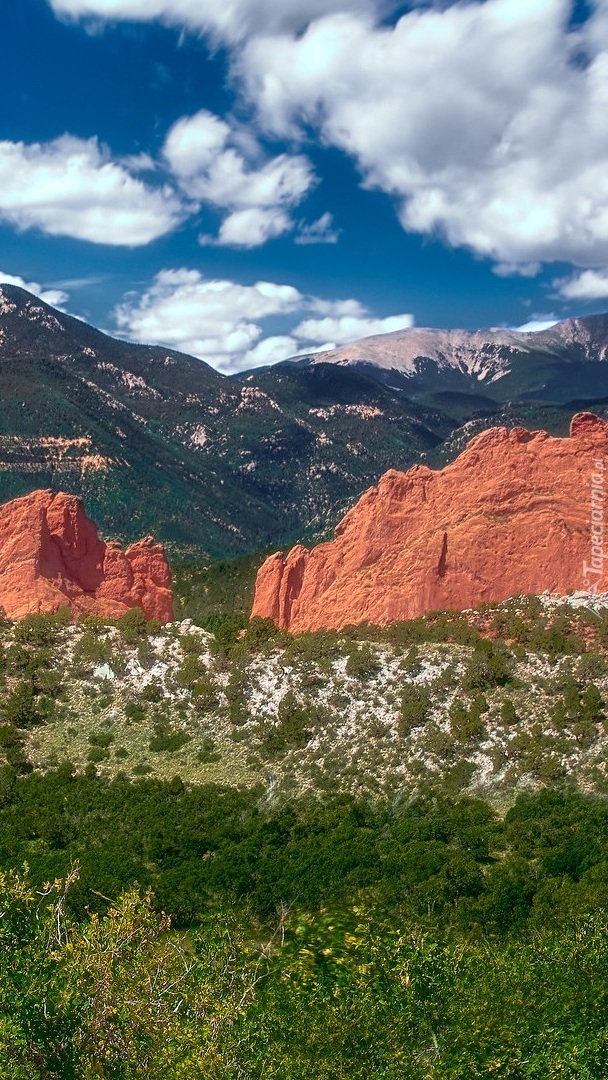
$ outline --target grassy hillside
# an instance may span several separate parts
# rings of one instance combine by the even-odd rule
[[[68,760],[80,772],[93,767],[103,776],[153,776],[264,786],[277,797],[340,792],[374,797],[416,792],[430,783],[449,793],[464,790],[504,800],[518,790],[564,782],[583,790],[606,791],[608,668],[608,625],[606,611],[543,602],[532,598],[481,608],[467,618],[450,612],[386,628],[358,627],[340,634],[320,633],[292,637],[259,619],[244,630],[253,567],[239,562],[186,574],[182,605],[197,606],[210,633],[189,620],[163,628],[150,628],[132,612],[114,627],[89,619],[76,626],[60,625],[57,617],[34,616],[3,630],[2,744],[8,767],[47,771]],[[241,603],[226,611],[229,582],[243,584]]]

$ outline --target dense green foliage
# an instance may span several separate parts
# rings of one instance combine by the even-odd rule
[[[153,891],[155,901],[178,925],[191,925],[212,908],[243,903],[255,919],[271,923],[280,907],[310,910],[360,901],[380,911],[434,926],[480,929],[487,934],[505,934],[564,915],[592,912],[608,904],[608,803],[567,790],[522,795],[502,819],[483,801],[427,794],[413,801],[368,804],[342,795],[324,803],[305,798],[270,807],[260,793],[210,785],[186,786],[177,777],[165,783],[153,779],[107,781],[93,776],[73,776],[64,768],[43,776],[32,774],[13,781],[3,769],[0,814],[0,865],[18,869],[26,862],[35,883],[67,875],[75,861],[80,865],[80,879],[70,892],[70,905],[77,916],[105,907],[103,897],[115,897],[136,883]]]
[[[246,627],[252,606],[256,572],[265,556],[259,555],[212,561],[202,566],[198,563],[177,562],[172,568],[176,619],[190,618],[199,626],[213,633],[223,627],[227,630],[233,628],[235,633]]]
[[[400,807],[358,805],[351,801],[262,809],[250,795],[221,789],[188,790],[180,783],[107,784],[63,774],[24,778],[6,793],[0,826],[5,864],[8,848],[33,856],[28,880],[0,873],[0,1072],[8,1080],[107,1080],[271,1077],[279,1080],[352,1078],[385,1080],[486,1077],[574,1080],[605,1077],[608,1046],[608,805],[570,793],[521,797],[502,821],[484,803],[428,797]],[[152,903],[123,887],[152,876],[156,897]],[[77,855],[82,869],[65,873],[69,882],[41,883]],[[159,906],[190,922],[185,937],[171,930]]]

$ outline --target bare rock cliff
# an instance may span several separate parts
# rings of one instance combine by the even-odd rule
[[[280,627],[297,632],[368,622],[380,624],[416,617],[431,609],[465,609],[486,601],[502,601],[514,595],[549,591],[559,594],[578,589],[608,591],[608,422],[582,412],[573,418],[569,438],[555,438],[542,431],[497,427],[477,435],[458,458],[439,472],[419,465],[406,472],[388,471],[376,487],[369,489],[337,526],[334,540],[309,550],[301,545],[267,559],[258,573],[252,616],[271,617]]]
[[[162,547],[149,537],[133,544],[124,553],[119,544],[102,542],[93,522],[87,517],[81,498],[63,493],[41,490],[0,506],[0,605],[10,618],[19,619],[30,613],[50,613],[67,604],[74,614],[97,614],[108,617],[119,617],[132,607],[141,607],[147,617],[166,622],[174,617],[170,570]]]

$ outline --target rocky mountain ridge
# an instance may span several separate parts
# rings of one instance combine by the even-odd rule
[[[392,463],[408,464],[439,443],[455,424],[438,410],[410,404],[399,395],[363,376],[328,368],[264,372],[239,379],[223,376],[203,362],[168,349],[144,347],[116,340],[50,307],[16,286],[0,285],[0,500],[23,495],[36,488],[67,486],[83,497],[105,533],[131,539],[147,531],[181,548],[214,555],[247,552],[300,536],[323,533],[336,514]]]
[[[608,314],[567,319],[545,330],[529,332],[501,329],[471,331],[422,328],[415,327],[363,339],[341,347],[302,358],[299,362],[313,365],[330,363],[351,368],[363,368],[375,373],[380,379],[414,396],[441,389],[475,390],[498,401],[514,398],[543,397],[547,400],[566,401],[578,395],[572,373],[580,386],[591,387],[594,379],[599,393],[605,393],[608,385],[608,373],[601,368],[588,368],[608,361]],[[563,371],[565,366],[573,368],[573,372]]]
[[[544,431],[492,428],[476,436],[454,462],[437,472],[417,465],[404,474],[391,469],[367,492],[337,526],[334,540],[309,550],[299,544],[286,555],[280,552],[267,559],[258,572],[252,615],[270,618],[280,627],[294,633],[366,622],[384,625],[392,621],[415,618],[430,610],[465,609],[486,601],[499,602],[518,594],[537,594],[546,590],[560,594],[585,587],[606,591],[608,576],[604,559],[605,471],[608,454],[608,423],[588,412],[573,417],[569,438],[552,438]]]
[[[22,496],[36,489],[67,489],[84,498],[89,511],[106,536],[131,541],[149,532],[183,555],[222,557],[324,538],[343,513],[390,468],[403,470],[421,460],[433,464],[456,455],[466,424],[503,423],[545,428],[555,434],[565,434],[573,409],[566,405],[551,405],[514,394],[512,406],[489,396],[511,376],[482,384],[466,373],[447,367],[426,385],[403,375],[405,389],[373,365],[343,365],[319,359],[313,364],[287,363],[233,377],[222,376],[203,362],[171,350],[115,340],[14,286],[0,284],[0,501]],[[607,388],[596,380],[608,365],[567,360],[567,349],[562,359],[551,358],[551,379],[562,378],[560,394],[597,400]],[[569,332],[573,349],[578,330]],[[543,382],[537,365],[534,378]]]

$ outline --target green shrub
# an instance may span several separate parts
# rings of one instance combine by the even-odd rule
[[[194,685],[206,672],[206,667],[198,654],[193,652],[188,652],[184,658],[177,673],[176,680],[179,687],[187,689],[191,689]]]
[[[215,686],[209,675],[205,673],[192,685],[192,701],[198,708],[204,711],[215,707],[218,703],[218,694]]]
[[[22,739],[18,731],[13,724],[0,724],[0,749],[7,749],[16,746],[21,745]]]
[[[603,710],[603,700],[602,695],[598,687],[591,682],[584,690],[581,696],[580,705],[580,717],[581,721],[593,724],[603,723],[605,719],[605,714]]]
[[[289,636],[278,628],[271,618],[265,618],[255,617],[249,621],[245,633],[241,639],[242,646],[247,652],[252,653],[263,651],[270,646],[289,641]]]
[[[166,722],[157,722],[154,726],[154,733],[150,740],[149,745],[150,751],[157,753],[172,753],[178,751],[191,740],[191,736],[182,731],[173,728]]]
[[[16,643],[9,647],[4,655],[6,663],[6,669],[9,674],[17,675],[21,674],[30,676],[32,678],[39,672],[50,667],[53,662],[53,656],[51,648],[47,646],[32,648]]]
[[[409,735],[411,731],[425,723],[429,710],[431,698],[428,688],[411,684],[406,684],[401,692],[400,709],[398,728],[400,736],[405,737]]]
[[[333,631],[318,631],[314,633],[305,633],[294,636],[284,650],[283,657],[286,662],[299,661],[306,663],[316,662],[323,671],[328,671],[332,662],[340,658],[343,652],[338,635]]]
[[[564,778],[566,774],[566,770],[557,757],[544,755],[542,760],[537,767],[537,776],[540,781],[545,784],[551,785],[556,783]]]
[[[351,648],[346,665],[345,670],[346,675],[353,678],[364,681],[378,674],[380,667],[378,659],[376,655],[369,645],[365,644],[359,647]]]
[[[87,760],[91,763],[96,764],[108,759],[109,755],[108,750],[101,746],[97,746],[93,745],[89,750],[87,754]]]
[[[137,643],[148,631],[148,620],[140,607],[135,607],[130,609],[116,621],[116,625],[125,641],[129,643]]]
[[[412,645],[408,651],[407,655],[401,660],[399,667],[402,672],[407,674],[413,678],[421,672],[422,668],[422,664],[420,658],[420,651],[418,645]]]
[[[62,607],[54,614],[31,614],[15,624],[14,639],[16,643],[39,647],[54,645],[58,632],[67,626],[71,620],[71,612],[69,607]]]
[[[203,650],[203,639],[200,634],[189,632],[180,635],[179,640],[180,647],[185,654],[199,656]]]
[[[129,724],[143,722],[146,718],[146,710],[144,705],[139,702],[127,702],[124,708],[125,716]]]
[[[457,762],[445,773],[444,780],[444,786],[446,791],[450,794],[457,794],[464,788],[468,786],[476,770],[476,764],[463,758]]]
[[[476,644],[473,654],[466,666],[461,685],[465,691],[481,691],[504,685],[512,680],[512,656],[502,644],[484,639],[480,639]]]
[[[63,678],[61,672],[56,669],[51,669],[47,670],[39,670],[34,673],[33,680],[33,687],[36,693],[43,693],[55,697],[59,695],[62,689],[63,683]]]
[[[282,699],[278,707],[277,724],[263,741],[261,748],[262,755],[269,759],[278,758],[291,749],[303,748],[309,742],[314,724],[318,718],[312,709],[303,707],[299,703],[293,691],[288,691]]]
[[[519,716],[511,698],[506,698],[502,703],[499,715],[500,723],[506,726],[516,725],[519,721]]]
[[[93,746],[104,748],[108,748],[114,741],[115,737],[113,732],[106,730],[89,734],[89,743]]]
[[[216,750],[201,749],[197,752],[196,759],[199,764],[209,764],[217,762],[221,759],[221,754]]]
[[[483,737],[486,731],[479,704],[474,701],[469,708],[462,699],[455,699],[449,709],[450,729],[454,738],[463,741],[475,740]]]
[[[91,630],[87,630],[80,636],[75,645],[73,655],[74,663],[90,666],[95,666],[109,663],[112,658],[112,644],[108,639]]]
[[[41,722],[42,718],[38,709],[31,682],[23,679],[4,700],[1,707],[2,712],[7,721],[19,727],[29,727]]]
[[[569,730],[581,747],[589,748],[597,737],[597,724],[604,723],[605,717],[602,695],[597,686],[591,682],[581,693],[577,680],[567,674],[559,683],[563,689],[562,697],[554,704],[551,714],[552,725],[559,731]]]
[[[164,697],[164,688],[157,682],[148,682],[143,688],[140,695],[143,701],[151,703],[158,703],[162,701]]]
[[[133,775],[138,776],[147,776],[153,771],[152,766],[147,763],[143,762],[139,762],[133,766],[131,771]]]
[[[458,755],[459,751],[458,745],[450,733],[444,731],[435,723],[431,723],[426,726],[422,745],[423,749],[432,754],[443,761],[449,761],[454,759]]]
[[[578,663],[577,674],[578,678],[582,681],[592,680],[604,678],[608,675],[608,657],[596,651],[590,651],[582,655]]]

